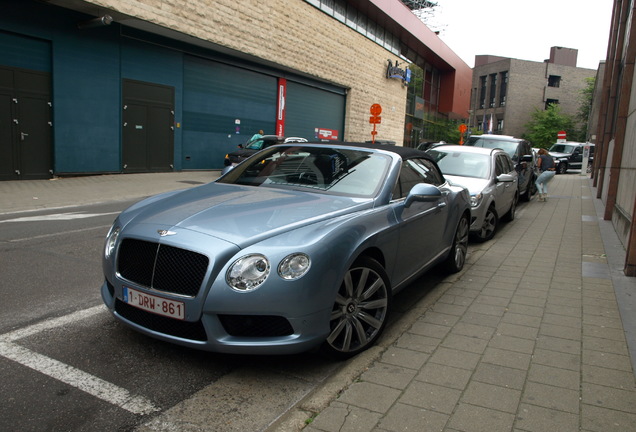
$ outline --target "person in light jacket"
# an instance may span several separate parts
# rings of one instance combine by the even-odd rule
[[[555,165],[553,157],[549,155],[548,151],[542,148],[538,152],[537,166],[540,172],[540,173],[535,182],[539,195],[539,201],[547,202],[548,194],[548,184],[556,174]]]

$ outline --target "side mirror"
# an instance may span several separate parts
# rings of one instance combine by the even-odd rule
[[[498,181],[496,182],[513,182],[515,177],[509,174],[502,174],[498,176],[497,176],[496,180]]]
[[[436,201],[441,198],[441,194],[440,190],[436,187],[432,185],[424,183],[419,183],[414,186],[410,191],[405,200],[404,206],[408,208],[412,203],[417,202],[431,202]]]

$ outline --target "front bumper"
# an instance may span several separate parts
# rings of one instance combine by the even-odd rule
[[[116,288],[106,280],[101,289],[102,298],[112,315],[121,322],[137,331],[157,339],[196,349],[221,353],[273,355],[293,354],[310,350],[323,342],[328,334],[328,324],[331,310],[318,311],[307,316],[289,317],[260,314],[245,315],[231,314],[221,314],[204,311],[196,321],[179,320],[158,315],[127,304],[115,296]]]
[[[481,230],[483,225],[486,214],[487,207],[485,203],[483,199],[479,205],[475,207],[471,207],[471,217],[470,232],[476,232]]]

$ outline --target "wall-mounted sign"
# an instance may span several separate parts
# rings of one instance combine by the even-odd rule
[[[282,136],[284,135],[285,126],[286,108],[286,97],[287,83],[285,78],[278,78],[278,90],[277,101],[276,128],[276,134]]]
[[[410,82],[411,78],[411,70],[407,68],[403,68],[399,67],[399,63],[396,59],[395,64],[389,59],[387,68],[386,75],[387,79],[398,79],[403,82],[404,86],[408,86]]]
[[[326,129],[322,128],[315,128],[315,138],[325,140],[337,140],[339,139],[337,130]]]

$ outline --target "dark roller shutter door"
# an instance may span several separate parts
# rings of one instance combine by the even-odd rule
[[[261,128],[266,134],[273,134],[275,129],[277,78],[260,73],[201,58],[187,57],[184,66],[183,129],[183,169],[215,169],[222,168],[225,154],[236,149],[237,145],[245,142]]]
[[[285,136],[299,136],[312,140],[316,139],[316,128],[329,129],[338,131],[339,139],[342,140],[344,132],[345,106],[344,88],[341,93],[331,91],[295,82],[287,81],[287,90],[285,130]]]

